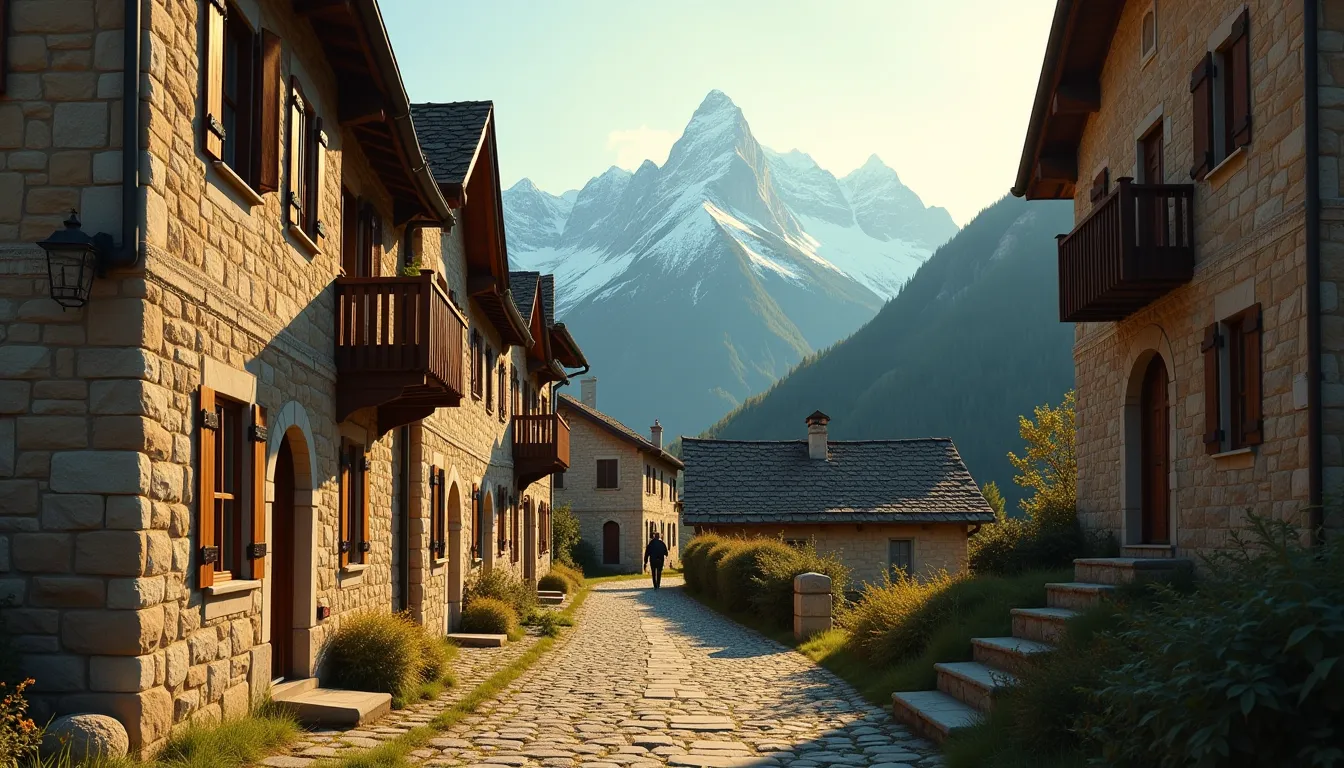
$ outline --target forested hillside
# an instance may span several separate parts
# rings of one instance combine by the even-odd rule
[[[831,439],[873,439],[930,436],[952,436],[977,482],[996,481],[1014,507],[1018,496],[1006,452],[1021,449],[1016,418],[1043,402],[1057,403],[1073,383],[1072,326],[1058,321],[1055,235],[1072,229],[1071,205],[1066,202],[1026,202],[1008,196],[985,210],[929,259],[876,317],[849,338],[805,361],[764,394],[751,400],[707,431],[706,435],[730,439],[802,439],[805,435],[804,417],[818,408],[831,416]]]

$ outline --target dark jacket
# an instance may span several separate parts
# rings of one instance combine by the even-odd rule
[[[668,548],[661,539],[655,539],[650,541],[646,547],[644,555],[644,562],[651,563],[655,567],[662,567],[665,559],[669,552]]]

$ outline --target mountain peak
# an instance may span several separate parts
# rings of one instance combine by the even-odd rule
[[[873,152],[863,164],[846,178],[858,176],[880,177],[891,176],[897,183],[901,183],[899,177],[895,170],[885,164],[877,154]]]
[[[706,96],[696,110],[696,114],[737,108],[734,102],[723,92],[717,89],[713,89]]]
[[[525,176],[505,191],[512,193],[536,193],[540,191],[530,179]]]

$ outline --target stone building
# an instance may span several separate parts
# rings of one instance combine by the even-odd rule
[[[1300,523],[1305,531],[1341,526],[1338,499],[1344,488],[1344,417],[1340,372],[1344,325],[1337,289],[1344,257],[1344,207],[1339,164],[1344,65],[1344,5],[1332,0],[1192,0],[1185,2],[1059,0],[1013,194],[1033,199],[1074,199],[1077,227],[1059,242],[1061,320],[1076,323],[1078,510],[1085,528],[1115,534],[1128,556],[1182,557],[1220,550],[1250,512]]]
[[[968,534],[996,518],[949,438],[854,441],[829,441],[827,415],[815,412],[807,418],[808,439],[796,441],[738,441],[683,438],[682,453],[686,465],[682,520],[698,532],[726,535],[778,537],[795,544],[814,543],[818,552],[833,554],[850,569],[854,585],[880,584],[897,569],[917,577],[940,571],[956,574],[966,570]]]
[[[595,558],[605,568],[622,572],[639,573],[643,568],[643,550],[654,532],[660,533],[670,553],[666,566],[678,566],[681,540],[678,505],[678,476],[683,463],[663,448],[662,427],[655,421],[647,438],[597,409],[597,377],[581,379],[580,400],[561,394],[557,405],[559,413],[571,427],[571,467],[554,478],[556,506],[568,504],[580,522],[581,538],[593,547]]]
[[[428,168],[376,2],[292,3],[275,0],[164,0],[148,3],[96,0],[22,0],[10,3],[0,113],[0,593],[5,630],[15,637],[23,671],[34,677],[36,713],[106,712],[125,724],[134,750],[153,753],[176,725],[241,715],[278,680],[313,677],[322,643],[352,610],[408,610],[437,628],[447,626],[454,590],[444,573],[503,566],[529,577],[546,570],[547,474],[564,465],[566,444],[544,412],[548,389],[582,353],[542,308],[539,288],[520,313],[499,220],[493,130],[477,132],[477,162],[454,184]],[[61,244],[94,245],[100,270],[82,270]],[[469,564],[465,541],[498,534],[502,543]],[[535,397],[500,414],[504,379]],[[531,414],[542,424],[520,444],[508,414]],[[123,155],[123,136],[139,146]]]

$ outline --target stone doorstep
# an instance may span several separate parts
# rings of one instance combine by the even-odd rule
[[[892,696],[894,718],[908,726],[919,735],[940,744],[955,731],[971,726],[980,721],[981,715],[969,706],[940,691],[895,692]]]
[[[1077,582],[1108,584],[1116,585],[1141,580],[1159,579],[1169,577],[1179,570],[1193,569],[1193,561],[1183,558],[1150,558],[1118,557],[1116,558],[1079,558],[1074,560],[1075,578]]]
[[[481,648],[502,647],[508,643],[508,636],[503,634],[450,633],[447,638],[460,646]]]
[[[1046,585],[1047,607],[1063,608],[1076,610],[1080,610],[1096,606],[1105,598],[1115,591],[1117,585],[1079,582],[1068,582],[1064,583],[1050,583]]]
[[[271,686],[271,699],[276,702],[283,702],[302,694],[314,690],[318,687],[318,680],[314,677],[292,680],[288,680]]]
[[[1065,633],[1067,621],[1079,614],[1075,611],[1062,608],[1011,608],[1013,635],[1014,637],[1052,644],[1058,643]]]
[[[1009,673],[991,668],[980,662],[962,662],[936,663],[934,667],[937,677],[937,688],[979,711],[986,712],[992,710],[994,697],[1002,690],[1017,683],[1016,677]]]
[[[313,688],[277,701],[293,714],[304,725],[328,727],[356,727],[377,721],[391,712],[391,694],[318,688]]]
[[[1032,656],[1053,650],[1053,646],[1032,640],[1013,637],[999,637],[995,638],[972,638],[973,660],[993,668],[1019,674],[1032,664]]]

